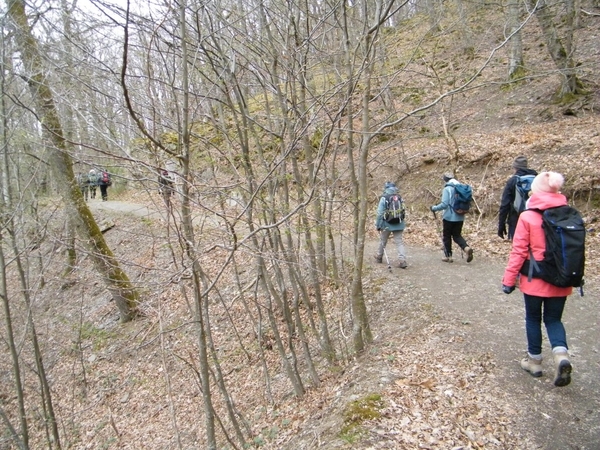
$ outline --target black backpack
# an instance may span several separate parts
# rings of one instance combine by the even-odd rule
[[[515,185],[514,200],[512,206],[514,211],[519,214],[525,210],[526,205],[526,201],[528,200],[532,182],[534,181],[535,175],[530,174],[528,175],[523,175],[521,176],[515,175],[516,179]]]
[[[533,278],[540,278],[553,285],[560,287],[580,287],[581,296],[583,295],[585,256],[585,238],[586,232],[583,220],[580,214],[576,209],[569,206],[561,206],[542,210],[534,210],[542,215],[542,226],[547,244],[543,261],[535,261],[530,248],[530,260],[526,261],[521,270],[522,274],[527,275],[529,280]]]
[[[383,214],[383,218],[387,223],[392,224],[397,224],[401,222],[405,219],[405,205],[403,200],[399,193],[391,194],[384,195],[385,201],[385,209]]]
[[[455,184],[451,186],[454,187],[454,198],[452,204],[452,209],[458,214],[462,215],[467,213],[470,209],[471,203],[473,199],[472,196],[472,187],[467,184]]]
[[[173,179],[170,173],[166,170],[161,170],[161,174],[160,179],[161,183],[166,185],[168,186],[172,186],[173,184]]]

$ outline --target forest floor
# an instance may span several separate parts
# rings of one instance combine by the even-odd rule
[[[600,52],[597,15],[584,15],[578,33],[576,59],[589,92],[573,105],[558,105],[552,98],[561,76],[535,76],[499,89],[495,81],[507,70],[502,56],[481,90],[468,90],[452,97],[441,109],[413,116],[370,149],[368,173],[370,211],[365,252],[363,285],[374,342],[355,357],[347,347],[337,367],[317,360],[320,386],[309,385],[303,397],[294,398],[276,350],[265,351],[268,369],[233,347],[234,327],[245,324],[243,342],[256,354],[261,347],[237,295],[214,300],[213,331],[226,367],[227,388],[248,425],[253,447],[265,450],[359,449],[506,450],[600,450],[600,166]],[[143,291],[140,319],[120,326],[115,304],[85,251],[80,252],[77,271],[63,279],[64,217],[57,216],[56,236],[46,240],[40,260],[52,262],[43,270],[45,286],[35,291],[34,314],[51,383],[64,449],[154,450],[203,448],[203,401],[197,375],[198,346],[189,293],[192,289],[184,273],[175,221],[168,221],[160,197],[132,182],[131,190],[118,195],[116,185],[109,189],[109,202],[89,201],[95,219],[112,225],[103,235],[135,285]],[[532,168],[564,173],[570,202],[583,212],[589,230],[585,296],[570,295],[564,315],[573,370],[571,385],[559,388],[553,386],[554,370],[548,342],[544,341],[543,377],[533,378],[518,365],[526,353],[523,300],[519,290],[505,296],[499,286],[511,245],[496,236],[498,202],[515,156],[525,154]],[[464,235],[476,254],[469,265],[456,251],[454,264],[441,262],[439,227],[427,207],[439,201],[442,173],[450,169],[474,188],[478,211],[467,218]],[[371,219],[384,181],[397,182],[410,210],[405,238],[409,267],[404,270],[375,263],[372,257],[379,241]],[[47,448],[46,423],[39,406],[35,361],[23,351],[32,420],[32,448]],[[322,287],[336,315],[336,342],[350,347],[348,288]],[[0,360],[0,407],[18,411],[10,386],[13,374],[6,344]],[[204,263],[224,257],[215,246],[216,221],[198,226],[199,250]],[[528,65],[553,72],[539,33],[528,40]],[[456,54],[459,68],[469,64],[461,44],[443,57],[450,59]],[[26,328],[30,311],[14,302],[14,316]],[[342,172],[335,189],[351,182],[341,156],[335,167]],[[0,450],[15,448],[8,432],[0,426]],[[60,210],[59,201],[44,199],[48,216]],[[13,273],[10,292],[21,292],[21,285]],[[393,46],[406,45],[413,55],[414,41],[400,39]],[[342,260],[353,259],[352,246],[346,246]],[[236,290],[224,280],[223,297]],[[264,371],[275,395],[268,399]],[[216,314],[231,306],[235,317]],[[408,106],[399,96],[399,111]]]
[[[372,257],[377,245],[376,236],[367,242],[365,287],[374,342],[341,373],[327,377],[319,388],[311,388],[302,400],[290,400],[280,407],[282,413],[295,411],[296,420],[260,448],[270,449],[555,449],[592,450],[600,448],[600,346],[599,312],[600,292],[596,273],[588,274],[584,297],[575,292],[568,300],[564,316],[574,373],[570,386],[558,388],[553,385],[554,369],[548,342],[544,341],[544,375],[535,379],[519,367],[519,360],[526,355],[522,297],[519,291],[507,296],[500,291],[500,282],[510,245],[507,241],[499,241],[501,251],[479,248],[472,242],[476,257],[469,265],[455,249],[455,263],[441,262],[442,253],[435,245],[423,246],[419,230],[409,227],[405,234],[409,267],[405,270],[375,263]],[[348,428],[348,405],[360,403],[374,395],[380,399],[377,416]],[[153,208],[128,202],[110,201],[90,203],[96,212],[147,216]],[[432,217],[428,224],[419,224],[435,234],[436,225]],[[390,240],[388,255],[394,255],[393,244]]]
[[[260,374],[245,366],[243,374],[227,380],[238,399],[250,390],[258,398],[255,405],[238,405],[249,414],[261,440],[254,443],[262,449],[389,449],[600,450],[600,287],[600,247],[598,195],[600,146],[598,116],[600,100],[597,33],[588,32],[578,44],[579,53],[589,61],[586,79],[592,92],[582,105],[567,108],[551,101],[555,80],[534,77],[505,90],[492,88],[481,93],[456,96],[452,103],[452,118],[457,127],[452,137],[460,154],[460,164],[451,163],[448,145],[441,132],[404,140],[405,133],[440,129],[440,118],[434,115],[410,119],[393,139],[373,148],[369,165],[370,202],[375,206],[385,180],[397,181],[410,210],[405,238],[409,267],[404,270],[374,263],[373,257],[378,239],[370,218],[364,265],[364,292],[375,342],[341,369],[320,367],[321,383],[299,399],[279,396],[276,406],[260,404]],[[523,299],[518,290],[506,296],[499,287],[511,244],[496,237],[498,200],[506,179],[512,174],[511,161],[519,154],[527,155],[531,168],[563,172],[571,203],[583,211],[589,228],[585,297],[574,293],[567,302],[564,317],[573,367],[572,384],[559,388],[553,386],[554,370],[548,340],[544,341],[543,377],[534,378],[520,368],[519,362],[526,354]],[[167,251],[161,245],[165,232],[158,229],[167,222],[159,199],[149,203],[146,193],[114,197],[108,202],[90,202],[96,216],[112,215],[118,225],[106,234],[116,252],[125,253],[146,246],[143,239],[153,240],[152,255]],[[474,187],[478,213],[468,217],[464,233],[476,256],[469,264],[456,253],[454,264],[441,262],[439,227],[426,207],[439,201],[441,174],[450,168]],[[169,427],[169,421],[153,422],[168,409],[165,401],[148,423],[135,419],[129,397],[112,403],[111,413],[123,434],[119,443],[106,448],[175,448],[172,436],[161,436],[157,426]],[[108,369],[116,372],[129,365],[130,373],[112,375],[124,386],[141,371],[152,375],[158,353],[145,340],[121,353],[136,355],[136,361],[122,360]],[[177,287],[160,285],[156,282],[152,307],[170,307],[169,314],[178,314],[174,300]],[[132,238],[126,232],[137,224],[122,217],[126,211],[158,227]],[[157,409],[155,394],[144,397],[151,388],[134,388],[138,411]],[[188,368],[176,371],[184,396],[192,390]],[[102,432],[106,441],[112,437],[108,430],[90,431],[86,442],[99,442]],[[370,419],[348,415],[354,407],[365,404]],[[184,409],[200,399],[179,401],[178,417],[185,417]],[[106,297],[99,304],[100,313],[110,310]],[[141,322],[137,335],[151,334]],[[183,443],[196,442],[191,431]],[[134,423],[138,432],[132,433],[127,425]],[[530,57],[548,58],[540,51]],[[148,265],[161,267],[164,259]],[[106,352],[105,361],[117,359]],[[171,346],[181,345],[176,335]]]

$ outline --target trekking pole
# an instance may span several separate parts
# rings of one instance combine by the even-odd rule
[[[386,259],[387,263],[387,267],[390,272],[392,272],[392,270],[391,265],[385,248],[384,246],[383,252],[384,250],[384,255]]]
[[[441,243],[441,248],[444,254],[444,256],[448,256],[446,254],[445,247],[443,239],[442,230],[441,230],[439,221],[437,219],[436,212],[434,211],[432,211],[433,217],[434,215],[434,220],[436,224],[436,226]]]
[[[383,248],[383,252],[387,263],[387,267],[390,272],[392,271],[391,265],[387,254],[385,246]],[[382,233],[380,230],[379,233],[380,242],[382,242]]]

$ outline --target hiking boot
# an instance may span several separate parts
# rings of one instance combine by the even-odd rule
[[[453,261],[452,257],[445,257],[441,259],[443,260],[441,261],[445,262],[452,263]]]
[[[382,263],[382,261],[383,255],[374,255],[375,262],[378,263]]]
[[[568,354],[564,352],[554,353],[554,360],[557,367],[556,377],[554,381],[554,386],[561,387],[566,386],[571,383],[571,378],[572,366],[568,358]]]
[[[473,260],[473,251],[469,246],[465,247],[465,251],[467,255],[467,257],[466,262],[469,263]]]
[[[402,269],[406,269],[408,266],[405,260],[402,260],[397,263],[397,267]]]
[[[534,377],[542,377],[542,359],[539,360],[528,357],[521,360],[521,368],[530,373]]]

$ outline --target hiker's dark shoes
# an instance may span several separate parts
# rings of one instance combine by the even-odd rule
[[[398,262],[397,267],[402,269],[406,269],[408,266],[405,260],[402,260]]]
[[[469,263],[473,260],[473,251],[470,247],[466,247],[465,250],[467,257],[466,262]]]
[[[521,360],[521,368],[530,373],[534,377],[542,377],[542,359],[539,360],[528,357]]]
[[[378,263],[382,263],[382,258],[383,256],[374,255],[375,262]]]
[[[568,354],[564,352],[560,352],[558,353],[554,353],[554,360],[557,367],[556,377],[554,381],[554,386],[561,387],[566,386],[571,383],[571,378],[572,366],[568,358]]]
[[[441,261],[445,262],[452,263],[453,261],[452,257],[445,257],[441,259],[443,260]]]

